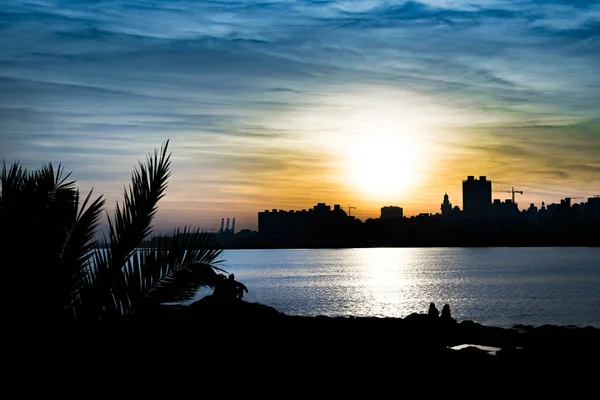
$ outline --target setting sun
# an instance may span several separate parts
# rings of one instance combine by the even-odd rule
[[[378,196],[392,196],[401,194],[415,179],[414,168],[418,161],[418,156],[413,146],[402,140],[386,135],[362,138],[358,140],[350,161],[351,175],[355,185],[367,195]]]
[[[347,158],[348,166],[348,184],[358,190],[365,197],[380,200],[392,200],[405,193],[419,177],[419,168],[422,163],[422,154],[416,141],[412,139],[409,133],[389,119],[383,125],[381,118],[376,125],[364,125],[359,128],[362,132],[351,139],[349,143]]]

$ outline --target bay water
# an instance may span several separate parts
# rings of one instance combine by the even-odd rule
[[[453,317],[459,321],[470,320],[490,326],[509,327],[519,324],[538,326],[546,324],[600,327],[600,247],[503,248],[371,248],[323,249],[225,250],[220,258],[224,261],[219,266],[231,273],[248,287],[244,300],[271,306],[288,315],[362,317],[405,317],[414,312],[425,313],[432,301],[440,311],[444,304],[449,304]],[[203,289],[197,294],[197,299],[210,293],[209,289]]]

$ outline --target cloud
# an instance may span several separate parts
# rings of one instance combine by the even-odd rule
[[[596,68],[600,62],[600,1],[491,0],[365,1],[129,1],[120,0],[108,2],[12,2],[2,9],[0,30],[0,68],[0,157],[36,164],[43,160],[64,160],[86,183],[117,194],[135,161],[167,138],[172,138],[176,171],[186,179],[175,180],[172,189],[177,198],[207,197],[183,186],[208,187],[228,202],[241,193],[255,194],[266,203],[278,189],[289,202],[296,192],[305,200],[331,192],[331,166],[336,160],[335,146],[324,145],[332,135],[343,136],[344,121],[368,107],[397,107],[399,114],[436,127],[435,142],[458,162],[463,152],[495,158],[489,170],[507,177],[507,181],[523,171],[511,172],[509,166],[526,165],[533,181],[537,176],[545,184],[562,181],[596,183],[597,164],[592,157],[599,145],[597,115],[600,78]],[[315,181],[314,176],[330,184],[328,189]],[[369,98],[372,104],[351,100]]]

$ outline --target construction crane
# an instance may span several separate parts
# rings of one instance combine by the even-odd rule
[[[523,194],[523,191],[513,189],[515,188],[513,186],[510,191],[501,191],[503,190],[498,191],[498,190],[494,192],[504,192],[511,193],[512,195],[512,200],[513,204],[517,204],[515,202],[515,193]]]
[[[356,207],[348,205],[348,216],[351,216],[351,214],[350,210],[352,209],[356,209]]]

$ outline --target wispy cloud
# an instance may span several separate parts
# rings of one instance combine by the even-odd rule
[[[555,194],[564,180],[581,187],[598,184],[595,157],[600,141],[597,119],[600,90],[600,1],[491,0],[487,1],[325,1],[96,1],[14,1],[2,7],[0,33],[0,156],[33,165],[43,161],[64,161],[85,184],[117,196],[135,160],[170,136],[182,179],[172,181],[171,193],[213,202],[200,188],[208,187],[228,202],[241,194],[257,193],[256,204],[278,203],[273,194],[279,189],[286,201],[332,180],[332,164],[318,160],[334,160],[336,149],[322,145],[337,123],[360,110],[346,100],[392,92],[397,105],[428,113],[417,118],[435,121],[439,134],[436,141],[457,166],[477,168],[472,159],[483,158],[499,179],[517,179],[514,163],[528,166],[518,174],[524,185],[542,182]],[[440,193],[431,191],[409,201],[438,208]],[[336,201],[334,191],[314,189],[315,196],[331,196],[322,201]],[[251,224],[256,210],[245,210],[247,223]],[[440,166],[439,177],[447,175]]]

